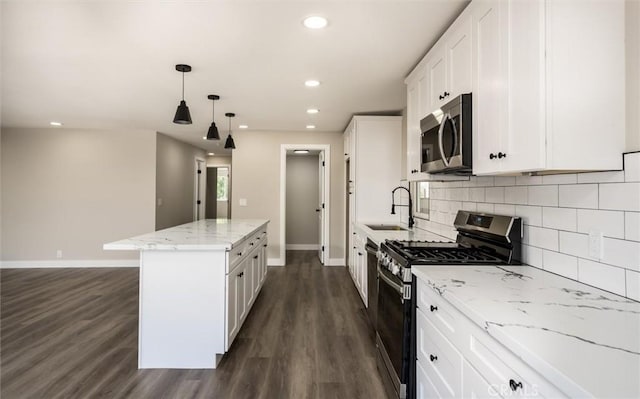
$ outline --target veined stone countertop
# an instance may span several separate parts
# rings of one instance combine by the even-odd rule
[[[640,302],[636,302],[530,266],[412,266],[413,273],[519,358],[543,375],[558,388],[573,397],[620,398],[640,398]]]
[[[449,238],[424,230],[415,228],[409,229],[407,228],[406,224],[396,224],[408,230],[374,230],[366,226],[369,225],[384,225],[395,224],[387,222],[383,223],[377,222],[369,222],[365,223],[356,223],[354,227],[356,231],[368,237],[378,245],[388,239],[391,240],[401,240],[405,241],[409,240],[430,241],[435,241],[452,242]]]
[[[108,250],[225,250],[230,249],[252,234],[255,230],[268,223],[268,220],[254,219],[205,219],[126,239],[109,243],[103,245],[103,249]]]

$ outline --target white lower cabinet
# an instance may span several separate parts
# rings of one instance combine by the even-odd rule
[[[228,351],[232,343],[239,331],[262,287],[267,273],[266,258],[266,250],[267,242],[266,231],[260,231],[230,252],[229,258],[233,260],[226,278],[227,293],[226,298],[226,350]]]
[[[417,284],[416,335],[416,398],[493,398],[500,397],[563,398],[567,396],[531,367],[525,363],[468,318],[419,279]]]
[[[353,263],[349,265],[350,274],[365,306],[368,307],[368,296],[367,265],[366,238],[355,233],[353,241],[354,245],[352,251],[354,259]]]

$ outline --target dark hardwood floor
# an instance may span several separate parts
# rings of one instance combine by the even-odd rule
[[[296,251],[287,253],[288,265],[284,267],[271,267],[264,286],[230,351],[216,370],[137,370],[138,269],[3,269],[0,273],[0,398],[5,399],[42,398],[208,398],[385,398],[384,392],[376,366],[374,337],[368,326],[364,307],[345,267],[321,267],[314,252]]]

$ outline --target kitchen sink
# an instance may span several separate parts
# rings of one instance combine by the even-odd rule
[[[396,225],[375,224],[371,225],[365,225],[369,228],[373,230],[396,231],[406,231],[407,229],[403,227]]]

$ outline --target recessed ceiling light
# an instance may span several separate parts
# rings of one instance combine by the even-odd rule
[[[309,150],[294,150],[294,153],[299,154],[308,154],[309,152]]]
[[[62,126],[63,124],[61,122],[51,121],[50,124],[52,126]]]
[[[307,109],[307,113],[310,114],[316,114],[320,111],[318,109],[310,108],[312,109]]]
[[[216,155],[212,152],[209,152],[208,155],[211,156]]]
[[[248,127],[248,125],[246,125],[243,124],[238,126],[240,129],[247,129]]]
[[[309,129],[314,129],[317,127],[314,125],[306,125],[306,128]]]
[[[202,137],[203,140],[207,140],[207,137],[205,136]]]
[[[319,16],[310,16],[306,18],[305,18],[303,22],[304,26],[310,29],[321,29],[327,26],[328,22],[326,18]]]
[[[310,87],[316,87],[320,85],[320,82],[316,80],[309,80],[305,81],[305,86]]]

